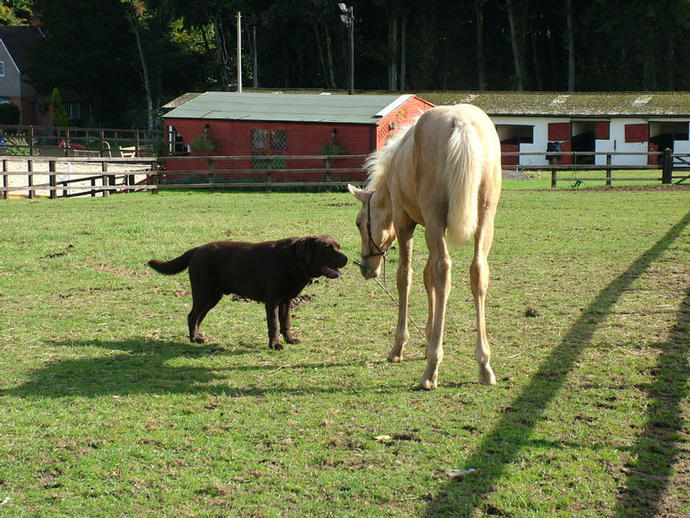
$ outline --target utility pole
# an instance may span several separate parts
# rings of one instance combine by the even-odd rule
[[[341,12],[340,19],[348,27],[349,47],[349,88],[348,93],[353,96],[354,92],[354,19],[353,6],[348,6],[343,3],[338,3],[338,6]]]
[[[237,15],[237,90],[240,94],[242,91],[242,71],[241,48],[241,14],[238,10]]]

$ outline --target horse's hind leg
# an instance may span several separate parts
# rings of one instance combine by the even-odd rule
[[[485,303],[489,282],[489,269],[487,257],[492,244],[494,229],[493,224],[496,207],[495,203],[491,206],[486,207],[484,211],[480,211],[477,231],[475,237],[475,249],[474,258],[470,270],[470,277],[476,312],[477,338],[477,344],[475,350],[475,355],[479,368],[479,382],[485,384],[496,384],[496,379],[490,364],[491,353],[487,335],[485,316]]]
[[[433,275],[433,266],[431,258],[430,256],[425,266],[423,274],[424,278],[424,285],[427,292],[428,304],[428,314],[425,332],[425,336],[428,344],[431,339],[434,318],[436,307],[436,296]]]
[[[431,326],[431,335],[426,348],[427,364],[420,386],[425,389],[432,389],[437,387],[438,370],[444,354],[443,347],[443,340],[446,306],[451,286],[451,269],[452,263],[445,240],[445,228],[440,225],[434,225],[428,224],[426,231],[426,239],[430,254],[430,268],[435,294],[435,309]]]

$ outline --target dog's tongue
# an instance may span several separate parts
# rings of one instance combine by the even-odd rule
[[[324,266],[322,270],[324,275],[329,278],[337,278],[341,276],[341,272],[335,269],[333,269],[327,266]]]

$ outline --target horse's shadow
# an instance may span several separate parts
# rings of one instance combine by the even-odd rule
[[[116,395],[121,396],[135,394],[202,393],[231,396],[257,396],[269,393],[289,392],[294,394],[312,392],[327,392],[332,389],[317,386],[289,387],[278,385],[270,388],[248,385],[238,386],[233,380],[248,380],[250,371],[269,371],[277,369],[272,362],[255,362],[251,365],[234,365],[231,358],[247,354],[259,354],[260,345],[242,343],[229,347],[217,345],[194,345],[171,341],[164,341],[147,338],[134,338],[118,341],[85,340],[81,341],[69,340],[49,343],[50,347],[95,348],[104,349],[111,354],[86,355],[78,358],[48,360],[44,366],[33,371],[27,381],[20,385],[4,390],[0,390],[0,394],[24,397],[42,397],[55,398],[76,396],[95,397],[106,395]],[[349,367],[355,363],[341,363],[317,360],[313,363],[291,364],[292,369],[329,368]],[[208,366],[208,361],[188,362],[175,360],[186,358],[200,359],[216,355],[227,357],[227,361],[218,367]],[[276,363],[281,352],[276,352]]]
[[[533,433],[548,407],[561,391],[567,377],[575,367],[583,351],[588,347],[598,326],[602,325],[610,310],[636,279],[649,269],[681,234],[690,223],[690,211],[661,239],[641,256],[626,270],[601,291],[537,370],[527,387],[511,403],[489,432],[484,435],[476,452],[457,467],[477,469],[466,477],[445,484],[437,497],[430,501],[426,513],[426,517],[471,515],[483,512],[487,514],[506,515],[504,511],[486,502],[488,495],[499,482],[507,469],[530,442]],[[688,396],[690,325],[688,309],[690,305],[689,289],[678,313],[678,323],[671,331],[668,342],[657,344],[661,352],[655,380],[648,388],[650,403],[647,410],[648,422],[632,451],[638,461],[636,469],[629,470],[616,502],[615,512],[617,516],[655,516],[659,510],[660,499],[671,482],[673,466],[680,456],[678,445],[678,431],[683,421],[681,404]],[[584,445],[571,444],[571,448],[582,448]]]

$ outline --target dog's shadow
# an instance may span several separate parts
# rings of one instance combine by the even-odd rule
[[[45,345],[55,348],[63,347],[84,350],[78,355],[70,354],[68,359],[61,359],[59,354],[45,361],[43,366],[32,371],[25,383],[0,391],[0,394],[24,397],[52,397],[56,398],[75,396],[96,397],[106,395],[120,396],[136,394],[201,393],[231,396],[257,396],[272,392],[303,392],[329,390],[322,387],[303,388],[280,387],[262,388],[249,386],[233,387],[231,372],[236,371],[239,378],[246,378],[247,371],[271,371],[277,369],[273,362],[257,362],[251,365],[233,365],[232,358],[247,354],[259,354],[259,345],[242,342],[229,346],[214,344],[199,345],[146,338],[137,338],[121,341],[79,340],[51,341]],[[329,367],[334,368],[351,366],[337,363],[315,362],[314,365],[292,365],[293,368]],[[207,356],[223,355],[222,365],[213,367]],[[99,353],[87,354],[90,348],[102,349]]]

